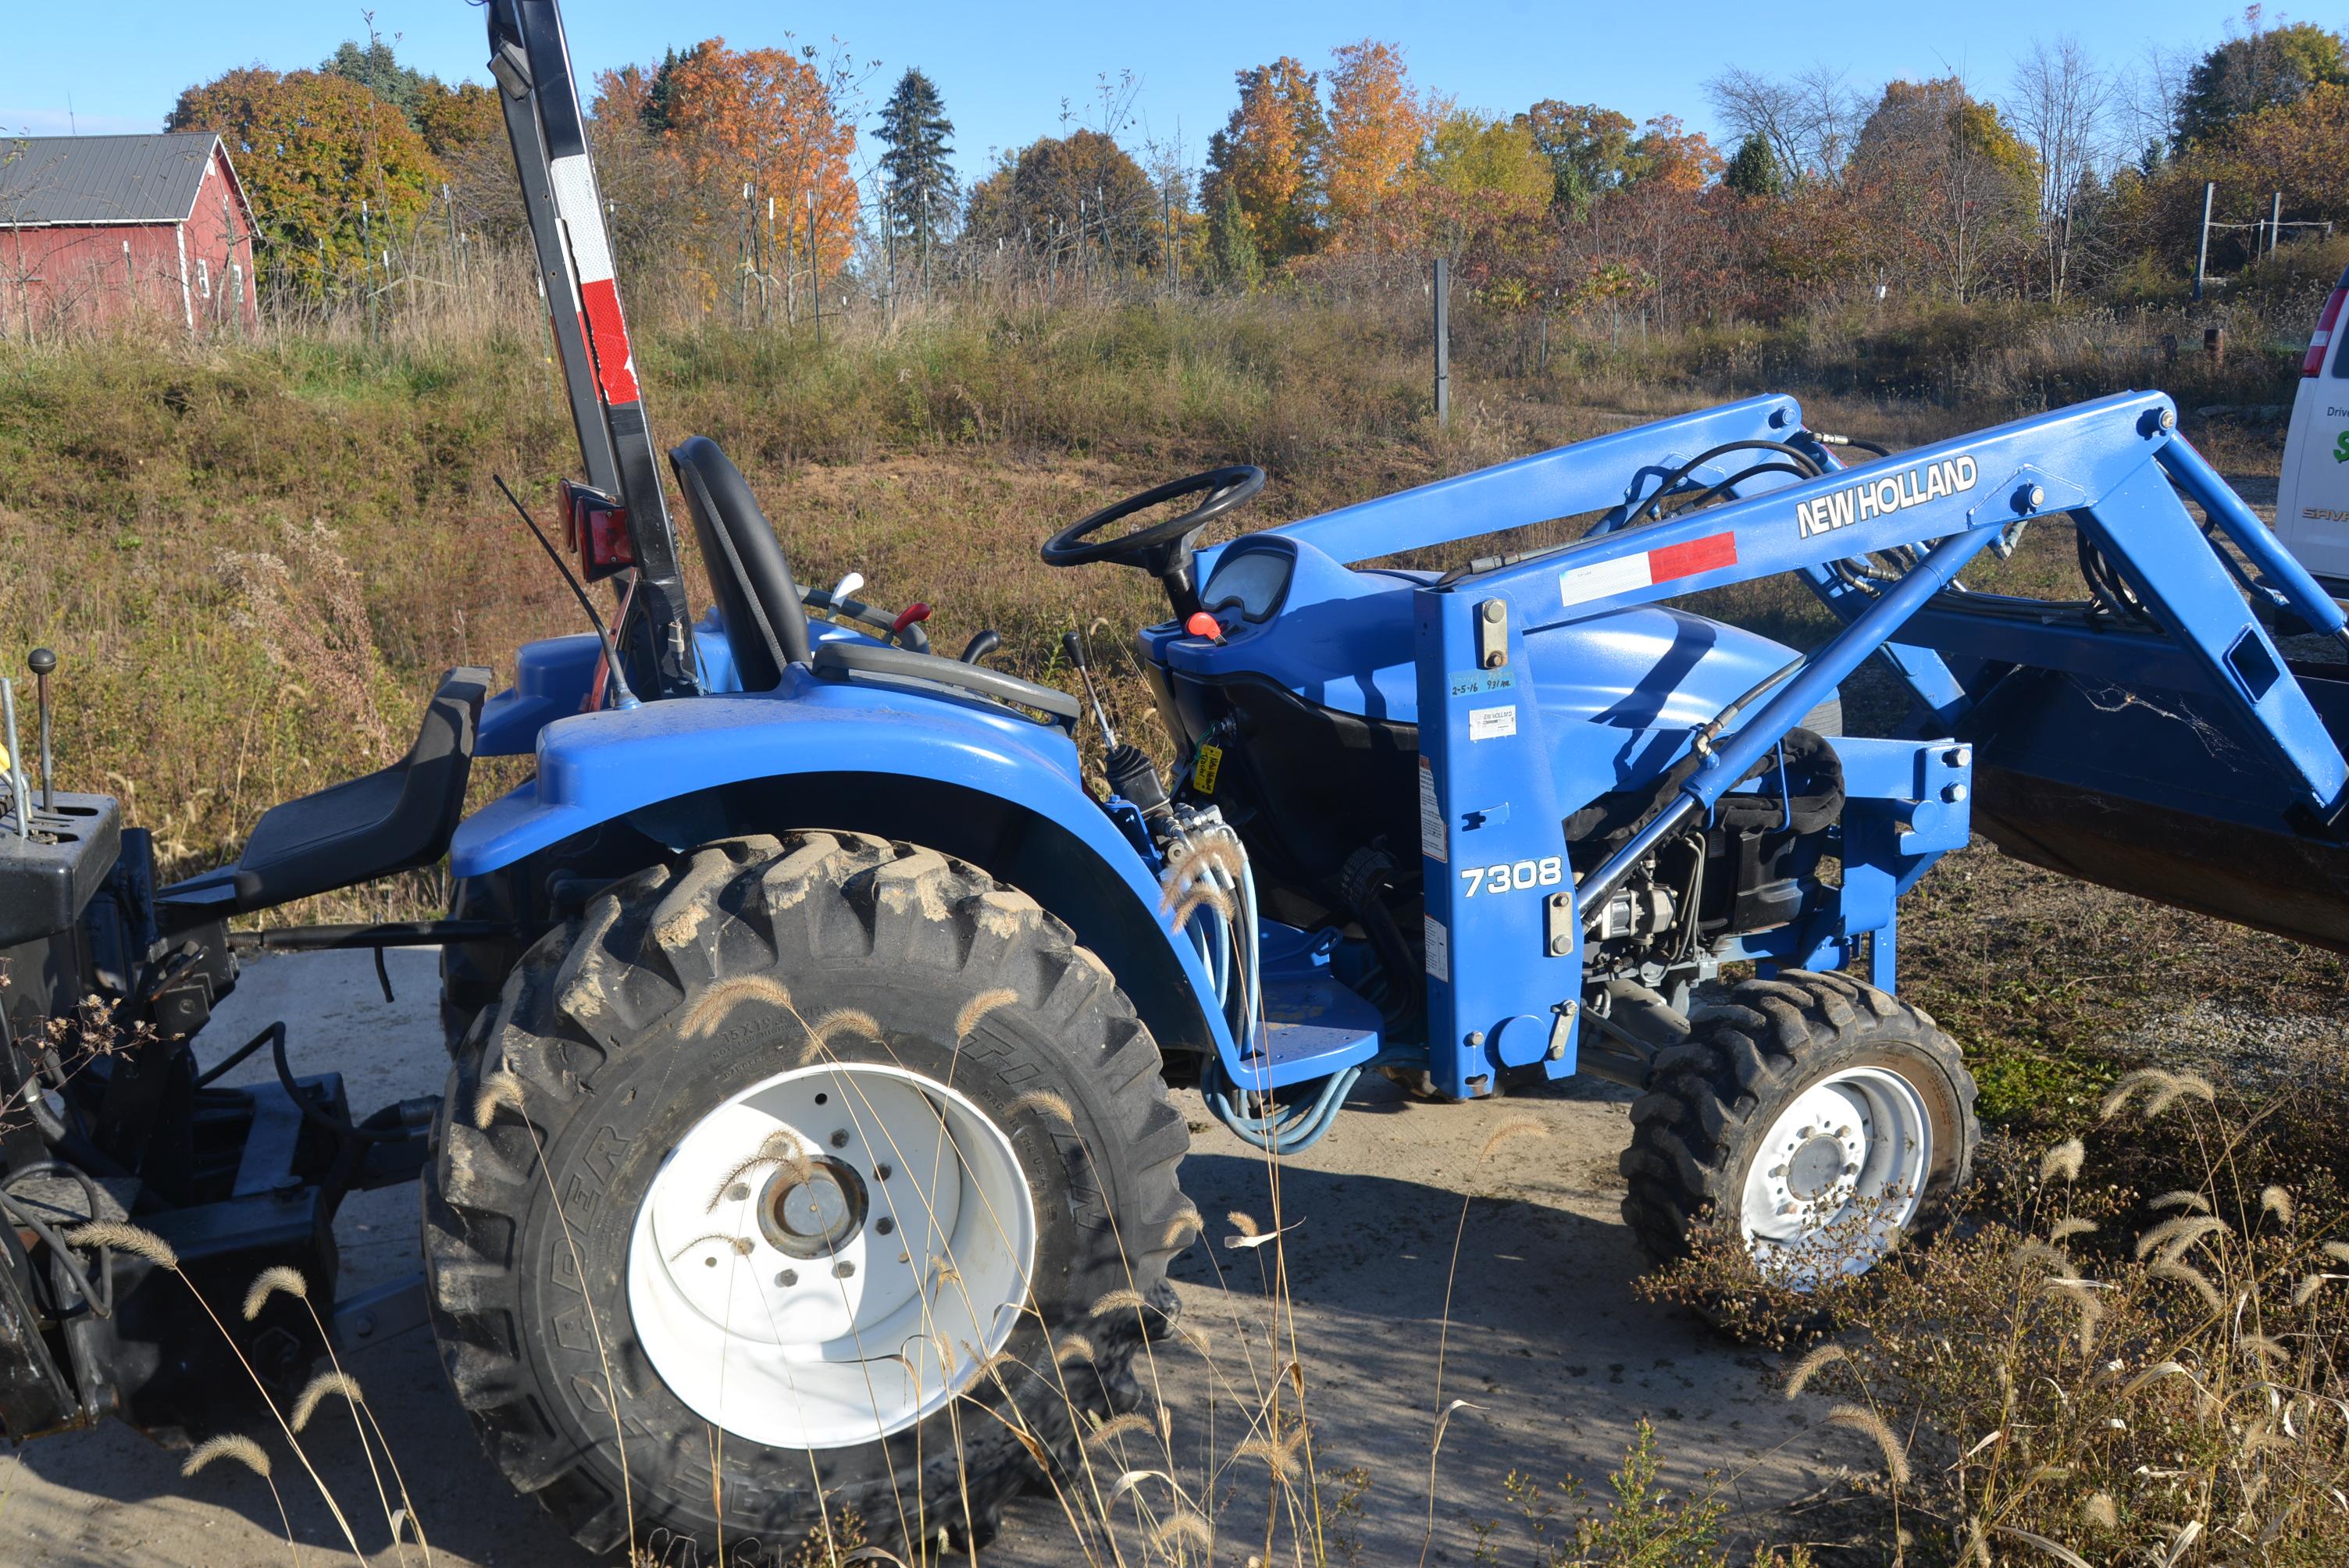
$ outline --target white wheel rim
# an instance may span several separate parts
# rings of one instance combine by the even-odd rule
[[[769,1446],[816,1450],[867,1442],[912,1426],[952,1398],[1009,1338],[1027,1297],[1038,1230],[1032,1199],[1009,1138],[974,1102],[947,1086],[891,1066],[837,1063],[778,1074],[734,1096],[688,1130],[655,1176],[636,1213],[628,1253],[628,1300],[636,1338],[667,1387],[696,1414],[726,1432]]]
[[[1933,1160],[1931,1122],[1922,1095],[1909,1080],[1887,1068],[1868,1067],[1837,1071],[1806,1089],[1770,1126],[1750,1164],[1742,1198],[1741,1231],[1758,1261],[1798,1286],[1812,1284],[1824,1273],[1862,1274],[1884,1255],[1916,1212]]]

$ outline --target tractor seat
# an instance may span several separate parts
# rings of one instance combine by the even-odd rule
[[[175,913],[208,919],[264,909],[431,863],[444,855],[462,813],[480,714],[495,677],[487,667],[463,666],[447,672],[428,706],[416,740],[403,759],[382,769],[280,804],[266,811],[255,825],[238,861],[170,886],[156,894],[170,924]]]
[[[1081,712],[1075,699],[1058,690],[965,661],[849,638],[829,638],[812,655],[805,608],[771,524],[739,469],[709,438],[695,436],[672,449],[669,459],[692,519],[721,624],[744,692],[771,691],[781,684],[785,665],[800,665],[823,679],[936,688],[1042,713],[1048,721],[1071,729]]]
[[[669,452],[675,477],[685,496],[728,644],[744,691],[767,691],[780,685],[784,665],[810,664],[808,621],[796,586],[774,531],[738,468],[709,438],[695,435]]]

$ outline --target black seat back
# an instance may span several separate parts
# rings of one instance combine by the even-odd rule
[[[783,665],[810,662],[810,644],[806,617],[796,585],[773,530],[739,469],[710,438],[695,435],[673,449],[669,455],[675,475],[685,497],[730,646],[744,691],[770,690],[780,683]]]

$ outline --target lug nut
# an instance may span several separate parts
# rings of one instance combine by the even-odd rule
[[[830,1145],[835,1149],[845,1149],[850,1141],[850,1133],[844,1130],[833,1131],[829,1140]]]
[[[775,1277],[775,1282],[778,1286],[787,1288],[793,1286],[798,1283],[798,1275],[795,1270],[787,1268],[781,1271]]]
[[[855,1272],[855,1265],[853,1261],[843,1259],[835,1263],[833,1272],[836,1278],[845,1279],[851,1277]]]

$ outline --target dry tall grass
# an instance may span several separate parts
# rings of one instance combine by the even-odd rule
[[[2011,1152],[1986,1185],[1973,1222],[1871,1274],[1812,1299],[1757,1278],[1743,1257],[1718,1246],[1649,1284],[1659,1298],[1700,1302],[1743,1331],[1797,1343],[1815,1332],[1827,1336],[1788,1368],[1786,1393],[1839,1399],[1824,1418],[1862,1433],[1878,1449],[1877,1471],[1825,1514],[1853,1549],[1910,1563],[2106,1563],[2314,1564],[2337,1563],[2349,1498],[2349,1219],[2329,1171],[2288,1156],[2265,1125],[2296,1111],[2337,1125],[2338,1097],[2246,1106],[2194,1074],[2146,1067],[2120,1078],[2104,1099],[2095,1131],[2048,1146],[2034,1163]],[[2131,1169],[2178,1184],[2156,1194],[2116,1176]]]
[[[2271,404],[2297,351],[2292,303],[2240,329],[2230,362],[2160,361],[2160,335],[2194,332],[2182,319],[1995,307],[1893,316],[1848,312],[1617,345],[1600,329],[1556,331],[1543,366],[1520,317],[1461,311],[1452,428],[1430,420],[1424,327],[1412,301],[1162,297],[1042,305],[988,294],[886,316],[869,308],[814,337],[679,321],[639,332],[639,361],[660,435],[712,434],[744,465],[808,581],[861,569],[883,602],[930,601],[947,645],[988,624],[1005,634],[1007,667],[1051,681],[1060,632],[1086,624],[1115,664],[1129,627],[1161,613],[1153,588],[1135,573],[1046,571],[1033,551],[1050,529],[1143,483],[1219,461],[1258,461],[1275,480],[1247,521],[1299,515],[1770,384],[1808,390],[1820,421],[1907,443],[2065,397],[2161,381],[2189,403]],[[511,258],[476,258],[462,294],[443,290],[371,332],[339,318],[274,328],[260,341],[190,343],[168,332],[31,345],[0,362],[0,622],[12,642],[59,648],[57,758],[67,784],[120,792],[176,870],[224,856],[266,805],[351,774],[402,744],[431,677],[456,662],[502,663],[527,637],[574,630],[575,609],[487,486],[501,471],[537,496],[577,463],[527,273]],[[1124,717],[1154,732],[1132,683],[1111,682]]]

